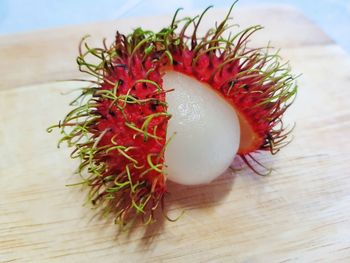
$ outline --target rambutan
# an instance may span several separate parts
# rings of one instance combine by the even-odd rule
[[[166,132],[171,115],[168,110],[167,94],[177,88],[166,89],[163,84],[164,77],[169,72],[176,72],[197,80],[208,87],[232,106],[238,117],[241,137],[237,144],[238,154],[255,172],[254,165],[248,161],[255,160],[251,154],[258,151],[269,151],[274,154],[285,145],[288,133],[283,126],[282,116],[293,101],[296,93],[295,79],[290,73],[288,63],[282,64],[279,55],[269,53],[269,48],[247,48],[248,40],[253,33],[261,29],[261,26],[253,26],[236,33],[231,32],[225,39],[224,34],[231,26],[227,24],[233,5],[225,19],[214,28],[208,30],[204,37],[197,37],[197,30],[207,9],[200,15],[193,18],[176,19],[179,9],[175,14],[170,26],[156,32],[136,28],[129,36],[117,32],[114,43],[108,48],[104,40],[102,48],[91,48],[83,37],[77,62],[80,70],[92,76],[91,85],[85,88],[74,104],[80,101],[80,105],[66,115],[63,121],[52,127],[59,127],[64,135],[59,143],[65,141],[73,148],[72,157],[80,160],[78,172],[85,175],[83,183],[90,187],[90,198],[93,204],[99,204],[107,211],[113,211],[117,222],[124,224],[140,215],[146,224],[154,219],[154,213],[166,192],[166,175],[165,152],[173,136]],[[90,62],[89,57],[95,59],[97,63]],[[187,32],[192,25],[191,33]]]

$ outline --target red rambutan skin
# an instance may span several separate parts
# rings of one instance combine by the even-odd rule
[[[163,164],[164,160],[164,150],[166,139],[166,128],[169,115],[166,114],[165,94],[162,90],[159,92],[158,87],[151,83],[152,82],[156,83],[161,87],[162,77],[159,70],[159,66],[148,58],[143,64],[139,54],[135,54],[132,58],[128,57],[124,59],[120,58],[113,62],[115,65],[105,77],[109,81],[105,81],[101,86],[101,91],[105,90],[113,92],[115,82],[119,84],[115,93],[116,97],[126,95],[129,100],[135,99],[135,103],[128,104],[123,101],[119,100],[116,105],[111,105],[111,100],[100,97],[96,112],[100,115],[100,119],[90,128],[96,137],[104,131],[107,131],[98,144],[99,148],[111,145],[129,147],[127,154],[130,158],[127,158],[116,149],[94,157],[97,162],[104,162],[108,167],[108,171],[105,176],[122,173],[129,164],[129,171],[134,182],[145,180],[151,185],[151,191],[165,193],[165,181],[164,176],[157,171],[151,168],[147,159],[149,156],[153,164]],[[133,129],[125,124],[130,123],[140,130],[149,116],[155,116],[149,122],[145,131],[150,136],[146,136],[138,131]],[[139,80],[149,80],[150,82],[144,82]],[[123,115],[120,111],[124,106]],[[147,103],[140,103],[146,99]],[[130,69],[128,65],[132,65]],[[162,106],[160,102],[164,103]],[[135,161],[130,162],[131,159]]]
[[[100,204],[105,212],[113,211],[117,222],[123,224],[140,215],[146,224],[153,220],[155,211],[166,192],[166,181],[164,169],[164,154],[167,143],[166,138],[167,125],[171,116],[167,112],[166,93],[171,91],[164,90],[162,78],[167,71],[174,70],[194,78],[208,85],[232,105],[238,116],[242,134],[238,153],[247,164],[255,171],[245,156],[252,158],[251,153],[261,150],[268,151],[274,154],[284,145],[288,132],[283,128],[282,116],[292,102],[296,92],[294,77],[290,75],[288,65],[281,64],[278,55],[269,55],[265,49],[255,49],[247,48],[247,42],[250,36],[262,27],[254,26],[240,32],[224,41],[222,35],[228,28],[227,23],[232,6],[227,16],[216,28],[208,31],[203,38],[197,38],[196,33],[201,20],[207,9],[200,16],[176,21],[176,13],[170,26],[156,33],[137,28],[128,37],[117,32],[113,45],[109,48],[103,41],[103,48],[90,48],[83,38],[80,48],[80,54],[77,60],[80,70],[93,76],[92,85],[84,89],[80,97],[81,105],[71,111],[59,125],[52,126],[61,128],[63,136],[60,142],[65,141],[74,149],[71,157],[80,159],[79,174],[88,173],[83,183],[90,186],[89,197],[93,204]],[[186,32],[191,23],[195,26],[189,37]],[[87,61],[92,57],[100,62],[96,64]],[[174,32],[183,23],[179,33]],[[92,96],[87,102],[83,100],[88,96]]]

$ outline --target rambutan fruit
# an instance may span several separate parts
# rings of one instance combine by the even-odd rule
[[[269,151],[273,154],[285,145],[288,133],[283,126],[282,116],[293,101],[296,93],[295,79],[290,73],[288,63],[282,64],[278,54],[270,54],[270,48],[249,48],[247,44],[250,37],[261,26],[253,26],[225,37],[223,33],[231,27],[228,23],[233,5],[224,20],[201,37],[197,37],[197,30],[207,9],[199,16],[177,20],[178,10],[169,26],[157,32],[147,31],[137,27],[129,36],[117,32],[114,43],[108,48],[104,40],[102,48],[91,48],[83,38],[77,62],[80,70],[92,76],[91,83],[73,103],[81,102],[57,126],[64,135],[60,142],[66,141],[73,148],[72,157],[80,159],[78,172],[86,177],[82,183],[90,187],[90,198],[93,204],[99,204],[107,211],[113,211],[117,222],[124,223],[140,216],[146,224],[154,219],[154,213],[166,192],[166,177],[183,184],[194,184],[210,182],[228,168],[237,153],[254,171],[252,152]]]

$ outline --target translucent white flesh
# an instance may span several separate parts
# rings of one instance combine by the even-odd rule
[[[166,149],[165,154],[165,159],[167,178],[172,181],[182,184],[190,185],[207,183],[224,173],[231,164],[238,150],[240,138],[239,122],[233,107],[209,87],[193,78],[177,72],[168,71],[163,79],[163,86],[166,90],[170,89],[174,89],[174,91],[167,93],[168,110],[172,117],[169,122],[167,132],[167,140],[176,132]]]

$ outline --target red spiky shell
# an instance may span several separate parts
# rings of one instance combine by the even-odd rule
[[[284,130],[281,117],[290,104],[296,92],[296,86],[287,64],[281,65],[279,56],[268,54],[268,49],[251,49],[246,46],[248,38],[262,27],[258,26],[251,27],[225,39],[222,34],[228,27],[227,23],[231,8],[229,14],[217,27],[208,31],[203,38],[198,38],[195,33],[206,10],[199,17],[176,20],[177,11],[170,26],[156,33],[139,28],[127,36],[117,33],[114,44],[108,48],[104,42],[103,48],[90,48],[83,38],[80,54],[77,60],[80,70],[93,76],[92,85],[84,89],[80,97],[81,105],[69,113],[59,126],[64,134],[60,142],[65,141],[74,148],[72,156],[80,159],[79,174],[86,170],[88,175],[84,183],[90,186],[90,198],[94,204],[100,203],[106,210],[115,212],[117,222],[126,223],[140,214],[145,222],[151,222],[154,216],[154,212],[166,191],[166,184],[164,174],[164,152],[167,144],[166,140],[167,122],[171,116],[167,113],[166,92],[162,85],[162,77],[168,70],[174,70],[185,74],[207,84],[227,100],[235,109],[239,117],[242,137],[238,154],[254,169],[245,157],[256,151],[263,150],[275,153],[284,143],[287,134]],[[89,55],[100,61],[96,65],[88,61]],[[192,23],[194,28],[189,36],[186,31]]]

